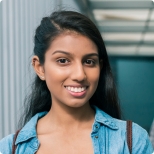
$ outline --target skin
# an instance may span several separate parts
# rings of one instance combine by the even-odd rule
[[[85,154],[85,150],[89,154],[94,154],[93,148],[92,141],[90,136],[94,119],[95,114],[93,109],[89,106],[89,100],[94,93],[97,87],[100,73],[101,65],[99,60],[97,46],[87,37],[82,35],[75,32],[65,32],[53,40],[49,48],[45,54],[45,63],[41,65],[37,56],[34,56],[32,60],[34,69],[37,74],[41,80],[45,80],[52,97],[52,106],[48,114],[39,120],[37,126],[37,131],[38,137],[40,144],[37,154],[42,154],[40,153],[49,154]],[[65,86],[81,87],[86,86],[87,88],[85,94],[80,97],[72,95]]]

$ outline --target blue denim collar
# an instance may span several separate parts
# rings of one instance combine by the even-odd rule
[[[41,113],[37,113],[35,116],[34,115],[31,119],[20,131],[17,137],[15,144],[19,144],[18,143],[26,141],[31,138],[37,138],[36,126],[37,124],[38,119],[39,119],[47,114],[47,112],[39,112]],[[96,113],[95,115],[95,119],[94,124],[97,123],[103,124],[104,125],[112,129],[118,129],[118,126],[116,124],[116,120],[97,107],[96,106],[92,106],[94,109]]]
[[[95,122],[97,122],[106,126],[112,129],[116,129],[115,130],[119,129],[117,125],[116,124],[116,119],[115,119],[97,107],[95,106],[93,106],[95,110],[96,114],[95,115]]]
[[[20,131],[18,135],[16,140],[15,145],[19,143],[27,140],[34,137],[37,137],[36,127],[38,119],[39,119],[47,114],[46,110],[45,112],[42,112],[38,113],[30,119],[30,120]]]

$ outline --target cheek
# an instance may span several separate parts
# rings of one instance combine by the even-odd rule
[[[94,86],[97,86],[98,80],[99,82],[100,73],[100,69],[95,69],[97,70],[94,70],[90,72],[87,73],[87,75],[89,82],[92,82],[90,83],[94,84]]]
[[[45,74],[47,85],[53,86],[52,85],[56,86],[54,85],[57,83],[62,83],[66,78],[67,80],[67,78],[69,75],[69,71],[68,71],[64,69],[52,66],[53,67],[46,67],[45,72]]]

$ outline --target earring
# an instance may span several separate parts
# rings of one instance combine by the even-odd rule
[[[42,76],[39,77],[42,79],[44,79],[44,77]]]

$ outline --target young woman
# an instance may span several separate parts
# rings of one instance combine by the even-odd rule
[[[36,30],[35,39],[34,55],[32,59],[32,64],[36,73],[36,76],[32,90],[32,93],[27,100],[23,122],[23,125],[15,141],[16,149],[15,154],[21,154],[25,153],[30,154],[100,154],[129,154],[129,150],[127,142],[126,131],[126,122],[121,120],[120,108],[117,99],[117,95],[105,47],[101,35],[95,25],[86,17],[80,13],[69,11],[62,11],[58,12],[54,12],[50,17],[46,17],[42,19],[41,23]],[[137,124],[133,123],[132,128],[132,154],[152,154],[152,147],[147,132]],[[11,134],[0,141],[0,152],[3,154],[8,154],[12,153],[13,140],[15,135]]]

